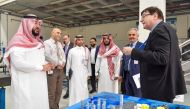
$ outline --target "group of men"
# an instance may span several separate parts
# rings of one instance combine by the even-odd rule
[[[4,61],[10,69],[13,91],[13,98],[14,109],[59,109],[59,102],[62,91],[63,72],[65,72],[69,80],[69,89],[65,96],[69,96],[69,105],[72,105],[88,97],[89,96],[88,85],[88,79],[91,77],[92,90],[90,92],[92,93],[96,91],[100,92],[104,91],[118,93],[119,89],[119,81],[123,81],[125,94],[157,100],[172,102],[176,95],[182,94],[186,94],[186,89],[182,70],[180,60],[180,53],[178,45],[176,31],[163,21],[163,15],[160,9],[156,7],[148,7],[141,12],[141,21],[145,29],[147,29],[151,31],[149,36],[145,43],[140,43],[138,40],[138,32],[136,28],[130,29],[128,33],[130,43],[123,48],[123,54],[117,45],[113,42],[112,35],[107,33],[102,35],[102,39],[99,46],[95,45],[96,39],[91,37],[90,42],[91,46],[90,49],[84,46],[84,37],[78,34],[75,38],[74,45],[70,46],[69,35],[63,35],[64,48],[60,42],[61,32],[60,28],[53,28],[50,39],[49,39],[44,42],[39,38],[40,36],[41,26],[42,22],[36,16],[32,15],[25,16],[22,20],[18,31],[8,44],[4,58]],[[96,90],[96,79],[98,79],[98,86]]]

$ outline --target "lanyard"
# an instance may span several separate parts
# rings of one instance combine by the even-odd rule
[[[145,42],[141,44],[138,48],[140,48],[146,45],[147,41],[147,39]]]

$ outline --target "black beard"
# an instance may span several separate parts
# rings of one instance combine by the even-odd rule
[[[91,47],[95,47],[96,44],[91,44]]]
[[[33,36],[39,36],[39,33],[36,33],[35,30],[32,29],[32,32]]]
[[[105,46],[109,46],[110,45],[110,41],[108,44],[104,43]]]

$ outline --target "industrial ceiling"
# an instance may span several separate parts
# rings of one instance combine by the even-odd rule
[[[132,20],[138,19],[139,11],[139,0],[1,0],[0,3],[0,10],[1,12],[5,12],[11,15],[22,16],[31,13],[35,14],[45,21],[54,24],[66,27],[75,27],[80,26],[97,24],[115,22],[123,21]],[[172,16],[182,14],[190,14],[190,0],[167,0],[166,3],[166,7],[167,11],[166,12],[167,16]]]

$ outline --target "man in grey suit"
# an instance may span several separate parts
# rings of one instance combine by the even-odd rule
[[[187,92],[186,90],[184,78],[180,60],[180,52],[176,32],[171,26],[164,22],[163,23],[164,19],[162,11],[159,8],[155,7],[148,7],[141,12],[141,21],[143,25],[144,29],[150,30],[151,31],[148,37],[147,41],[145,41],[146,44],[144,50],[139,50],[135,48],[128,47],[124,47],[123,50],[124,53],[131,56],[132,59],[135,59],[140,61],[140,77],[141,87],[142,97],[151,99],[164,101],[168,102],[172,102],[176,95],[184,94]]]

